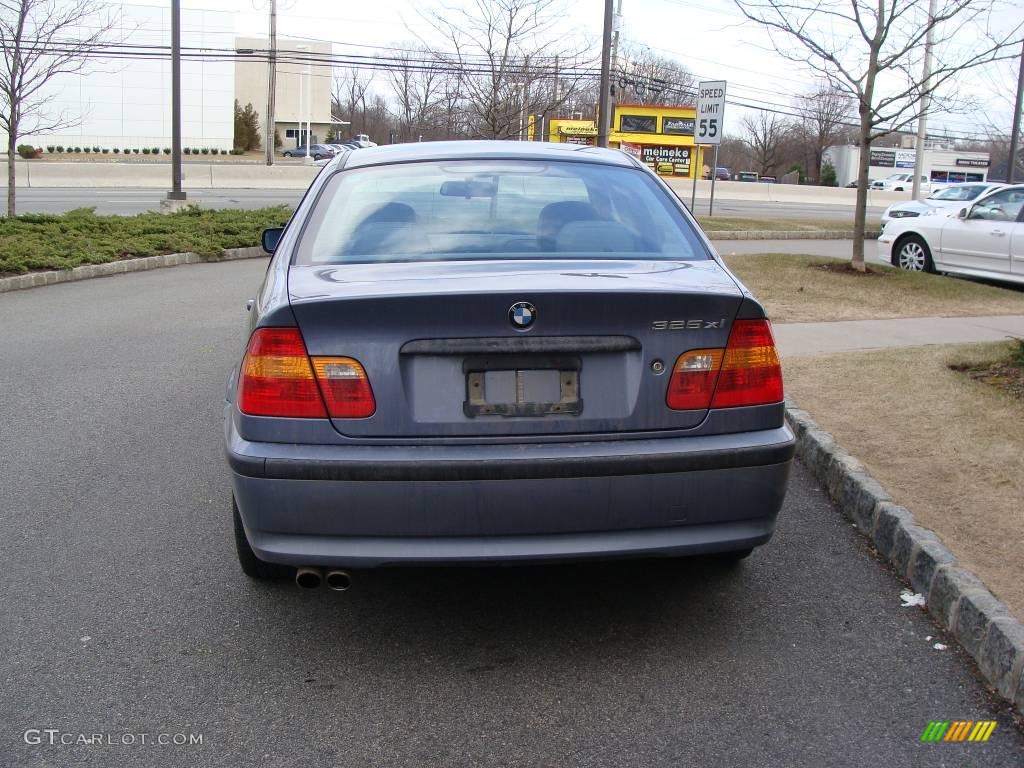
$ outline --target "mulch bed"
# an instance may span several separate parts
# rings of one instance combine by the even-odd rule
[[[998,362],[978,365],[950,365],[951,369],[963,373],[972,379],[998,388],[1013,397],[1024,400],[1024,365],[1019,365],[1011,361],[1003,360]]]
[[[830,263],[814,265],[807,265],[813,268],[835,274],[839,274],[852,275],[858,277],[883,277],[888,276],[884,271],[875,268],[870,265],[865,265],[865,271],[862,272],[854,268],[850,262],[845,262]]]

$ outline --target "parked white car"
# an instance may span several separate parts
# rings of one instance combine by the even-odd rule
[[[882,213],[881,222],[883,228],[890,220],[895,219],[934,215],[955,215],[967,203],[973,202],[993,189],[1001,188],[1006,185],[998,182],[982,182],[980,183],[958,183],[938,189],[922,201],[914,200],[892,204]]]
[[[1024,184],[997,188],[972,203],[966,203],[952,216],[935,215],[893,219],[884,228],[878,242],[877,261],[912,271],[941,272],[1024,284]]]
[[[878,179],[871,181],[869,189],[887,191],[911,191],[913,187],[913,172],[909,173],[896,173],[889,176],[884,179]],[[921,175],[921,193],[929,193],[933,191],[933,185],[926,176]],[[940,188],[936,184],[934,189]]]

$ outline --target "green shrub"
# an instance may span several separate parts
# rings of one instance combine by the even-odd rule
[[[182,152],[186,155],[190,155],[192,151],[190,147],[183,147]]]
[[[231,155],[243,155],[245,152],[245,150],[238,148],[233,148],[230,152]]]
[[[87,146],[88,147],[84,147],[84,152],[87,153],[87,154],[91,152],[91,148]]]
[[[153,147],[152,149],[151,147],[151,154],[158,155],[160,151],[161,150],[157,147]]]
[[[82,152],[82,148],[77,146],[74,148],[74,152],[76,153],[80,153]]]
[[[833,187],[837,186],[837,182],[836,171],[833,165],[830,161],[826,161],[822,166],[820,176],[820,185],[829,187]]]
[[[120,148],[118,148],[116,147],[112,150],[114,154],[118,154],[121,152]]]
[[[47,145],[46,149],[47,153],[53,153],[55,150],[55,146],[53,145]]]
[[[142,154],[147,155],[151,154],[150,153],[150,150],[147,146],[146,148],[142,148]]]
[[[57,145],[56,148],[56,152],[59,153],[63,153],[64,149],[63,145]]]
[[[1011,360],[1013,364],[1020,367],[1024,367],[1024,339],[1016,338],[1012,349],[1011,350]]]
[[[31,159],[35,157],[36,150],[35,147],[29,144],[23,144],[17,146],[16,150],[21,157],[25,159]]]
[[[132,152],[135,154],[139,154],[140,153],[140,149],[138,148],[133,148]]]
[[[100,153],[101,149],[97,146],[93,146],[92,149],[93,153]]]
[[[170,155],[173,149],[166,147],[162,150],[165,155]]]
[[[127,155],[132,153],[130,148],[124,148],[123,151],[123,153]]]
[[[201,153],[201,154],[205,155],[209,154],[209,149],[205,147],[200,149]]]
[[[103,148],[102,151],[103,154],[107,154],[111,151],[107,148]]]
[[[252,246],[259,243],[262,229],[278,226],[289,218],[291,210],[283,206],[256,210],[195,210],[167,215],[153,212],[132,216],[98,216],[90,209],[80,209],[64,215],[27,215],[5,219],[0,237],[0,273],[19,274],[33,270],[67,269],[84,264],[99,264],[123,259],[189,251],[212,257],[219,256],[224,248]]]

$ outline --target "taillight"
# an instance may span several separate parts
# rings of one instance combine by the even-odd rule
[[[726,349],[702,349],[685,352],[675,362],[666,397],[668,407],[675,410],[695,410],[775,403],[783,399],[781,368],[768,321],[762,320],[738,320],[733,323]]]
[[[259,328],[252,334],[242,365],[238,391],[239,410],[248,415],[301,418],[357,418],[372,415],[375,410],[375,402],[364,370],[359,362],[351,358],[319,357],[310,359],[298,328]]]
[[[238,394],[239,410],[250,415],[282,417],[327,418],[327,413],[300,333],[297,328],[259,328],[251,336],[242,366]]]
[[[355,359],[344,357],[314,357],[312,361],[316,377],[319,383],[329,413],[332,418],[363,418],[371,416],[375,410],[375,400],[366,374],[361,364]]]
[[[670,380],[666,400],[668,407],[675,410],[708,409],[715,390],[715,384],[725,351],[721,349],[701,349],[686,352],[677,359]]]
[[[781,368],[769,322],[765,319],[753,320],[738,320],[733,323],[711,407],[720,408],[777,403],[784,399]]]

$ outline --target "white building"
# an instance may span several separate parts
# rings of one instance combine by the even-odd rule
[[[986,180],[990,160],[989,153],[960,151],[950,149],[930,148],[925,144],[922,173],[933,182],[948,183]],[[869,180],[882,179],[894,173],[913,172],[915,166],[916,150],[893,147],[872,148],[869,163]],[[843,187],[857,180],[860,157],[860,147],[845,145],[829,147],[823,154],[823,160],[831,163],[835,169],[837,184]]]
[[[306,120],[311,124],[312,143],[324,143],[332,124],[331,109],[331,65],[332,44],[328,43],[277,38],[278,62],[276,70],[275,105],[275,124],[282,142],[281,150],[303,145]],[[239,53],[235,65],[235,95],[241,106],[251,104],[260,116],[262,138],[265,126],[269,77],[267,55],[269,44],[267,38],[239,38],[234,42]]]
[[[160,56],[91,60],[84,74],[63,74],[54,77],[46,86],[47,111],[53,116],[63,112],[80,122],[79,126],[58,132],[20,137],[19,142],[44,147],[51,145],[130,149],[171,147],[171,65],[168,49]],[[228,54],[234,52],[234,17],[233,13],[183,7],[181,13],[181,48],[210,54],[202,58],[181,58],[182,147],[230,149],[233,144],[234,63]],[[120,19],[120,37],[131,46],[171,46],[171,16],[170,3],[158,6],[121,5],[110,8]]]

